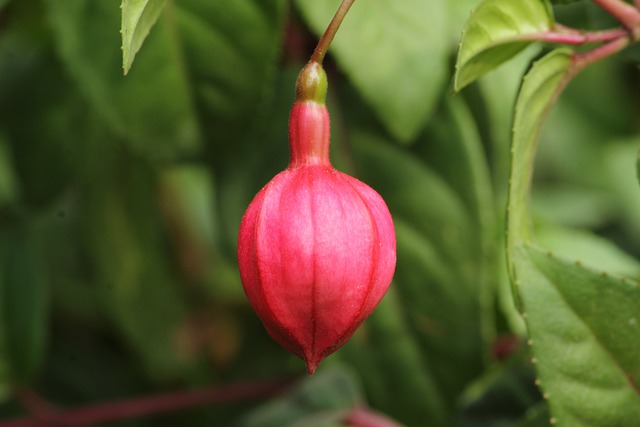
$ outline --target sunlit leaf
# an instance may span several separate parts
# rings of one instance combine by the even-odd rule
[[[127,74],[133,63],[135,57],[152,27],[156,22],[166,3],[166,0],[123,0],[121,5],[122,13],[122,24],[121,29],[122,43],[123,65],[124,74]]]
[[[411,141],[424,126],[443,91],[447,76],[449,39],[442,34],[446,32],[447,10],[446,2],[413,0],[374,0],[360,3],[356,2],[345,19],[331,47],[330,52],[357,88],[374,109],[386,127],[394,136],[403,141]],[[319,1],[313,0],[297,0],[297,4],[317,35],[321,35],[339,6],[340,0]]]
[[[554,24],[554,20],[551,8],[546,0],[523,0],[519,1],[505,0],[485,0],[472,14],[465,27],[459,49],[454,80],[454,89],[458,91],[475,80],[511,58],[524,49],[531,43],[531,36],[550,30]]]
[[[465,24],[469,18],[472,12],[483,0],[458,0],[451,2],[446,2],[448,10],[449,18],[448,26],[451,30],[452,46],[456,46],[459,44],[461,35]]]

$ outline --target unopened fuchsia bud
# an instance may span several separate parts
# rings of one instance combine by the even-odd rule
[[[383,298],[393,277],[396,261],[396,241],[392,218],[381,196],[364,183],[334,169],[329,160],[330,126],[328,112],[324,102],[327,88],[326,75],[320,64],[312,61],[303,69],[298,78],[295,103],[291,112],[289,126],[290,163],[287,169],[277,175],[258,193],[249,206],[240,225],[238,248],[239,267],[242,282],[249,301],[272,338],[290,351],[306,361],[308,373],[312,375],[320,361],[343,345]]]

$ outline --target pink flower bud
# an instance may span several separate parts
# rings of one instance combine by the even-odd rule
[[[329,116],[323,100],[326,89],[326,78],[319,64],[310,63],[299,77],[297,98],[291,113],[289,127],[290,163],[288,168],[274,177],[256,196],[247,209],[240,226],[238,245],[239,268],[244,289],[251,304],[270,335],[283,346],[306,361],[308,372],[312,374],[320,361],[343,345],[382,299],[392,280],[396,259],[396,244],[393,222],[385,202],[375,191],[360,181],[334,169],[329,162]]]

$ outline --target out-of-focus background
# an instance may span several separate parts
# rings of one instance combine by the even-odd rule
[[[249,382],[294,381],[287,391],[106,424],[110,426],[339,426],[344,413],[362,404],[407,426],[544,426],[549,420],[524,343],[524,329],[510,294],[502,251],[512,105],[524,72],[543,47],[535,46],[454,97],[451,93],[451,78],[461,31],[477,0],[365,0],[353,5],[327,57],[334,166],[367,182],[385,198],[394,217],[398,241],[398,266],[389,294],[347,345],[322,363],[314,377],[306,378],[304,363],[271,341],[244,296],[236,265],[236,234],[243,211],[257,191],[288,163],[287,124],[297,75],[338,5],[339,0],[169,0],[125,78],[122,71],[119,3],[105,0],[1,0],[0,5],[0,420],[24,417],[35,393],[62,407],[74,407],[159,393]],[[640,138],[640,77],[637,48],[589,69],[572,83],[551,115],[543,133],[532,197],[539,240],[555,250],[581,256],[585,263],[640,277],[640,198],[635,166]],[[582,28],[603,28],[613,24],[589,1],[556,6],[557,21]]]

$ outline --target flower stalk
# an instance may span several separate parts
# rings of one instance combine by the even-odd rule
[[[351,7],[355,0],[343,0],[333,18],[316,47],[311,57],[311,61],[321,65],[332,41],[347,13]]]
[[[625,27],[633,41],[637,41],[640,40],[640,0],[635,0],[635,6],[633,6],[620,0],[592,0],[620,22]]]

